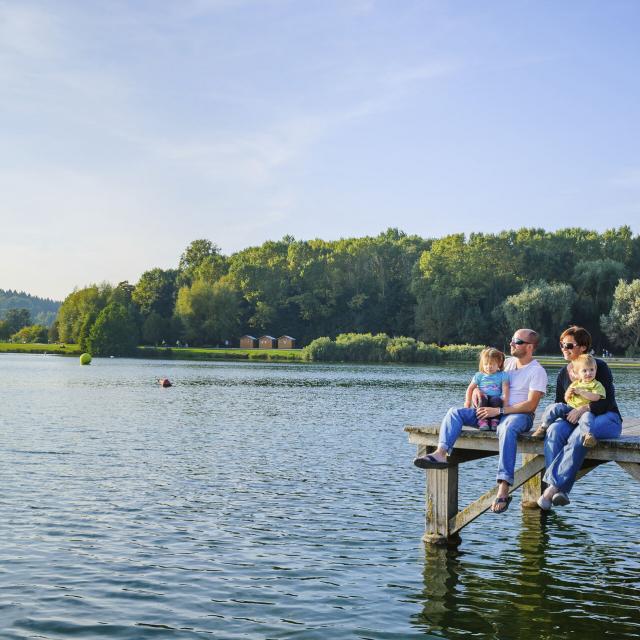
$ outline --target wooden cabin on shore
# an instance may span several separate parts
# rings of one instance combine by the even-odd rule
[[[259,338],[259,349],[273,349],[277,348],[277,342],[275,337],[267,335],[264,335]]]
[[[278,349],[294,349],[296,344],[296,339],[292,337],[287,335],[282,335],[277,340],[277,345]]]
[[[253,349],[258,347],[258,340],[256,337],[246,334],[241,337],[239,342],[240,344],[240,348],[247,349]]]

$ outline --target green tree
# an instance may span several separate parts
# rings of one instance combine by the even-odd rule
[[[124,305],[116,302],[111,302],[98,314],[97,318],[90,331],[88,342],[88,349],[93,355],[114,356],[124,356],[134,354],[138,342],[137,325]]]
[[[173,269],[165,270],[158,268],[154,268],[143,273],[135,287],[132,296],[133,301],[137,304],[143,317],[147,318],[152,312],[168,319],[173,313],[177,293],[176,282],[178,271]]]
[[[56,319],[51,325],[48,330],[48,343],[58,343],[59,339],[58,321]]]
[[[17,343],[46,343],[47,341],[48,332],[47,327],[37,324],[35,325],[25,326],[11,336],[11,341]]]
[[[65,299],[59,309],[57,318],[60,341],[67,343],[78,343],[80,333],[88,315],[92,314],[96,317],[107,304],[114,288],[105,282],[100,285],[91,285],[83,289],[75,290]]]
[[[89,341],[90,334],[99,312],[95,310],[89,310],[83,317],[82,323],[76,339],[79,346],[84,352],[90,350]]]
[[[213,283],[227,273],[227,261],[222,255],[218,246],[207,239],[199,239],[193,241],[182,254],[180,259],[178,273],[178,286],[189,286],[198,279]]]
[[[8,340],[11,335],[11,328],[6,320],[0,320],[0,341],[4,341]]]
[[[552,349],[558,334],[563,327],[567,325],[571,317],[571,310],[576,294],[570,285],[558,283],[548,283],[542,281],[528,285],[520,292],[509,297],[500,305],[499,310],[511,331],[525,327],[533,329],[540,334],[539,349]]]
[[[623,263],[608,258],[598,260],[577,262],[572,277],[572,283],[577,295],[574,307],[576,323],[588,327],[592,334],[596,348],[601,342],[600,317],[608,312],[612,305],[613,295],[617,282],[624,277],[626,270]]]
[[[185,326],[184,336],[190,343],[212,345],[221,343],[225,340],[234,338],[239,329],[239,299],[237,293],[228,283],[221,281],[212,284],[203,280],[197,280],[189,287],[180,288],[176,305],[176,314]]]
[[[170,324],[170,319],[162,317],[159,313],[152,311],[147,317],[142,326],[142,337],[145,344],[157,345],[164,340],[168,340],[172,341],[173,335]]]
[[[12,334],[23,328],[31,325],[31,315],[28,309],[24,308],[15,308],[7,310],[5,317],[5,321],[9,329]]]
[[[609,314],[601,316],[601,325],[607,336],[612,342],[626,349],[628,356],[637,356],[640,352],[640,279],[636,279],[628,283],[620,279],[613,296],[613,303]]]

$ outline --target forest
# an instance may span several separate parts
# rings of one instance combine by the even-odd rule
[[[530,326],[542,335],[542,351],[553,352],[560,330],[573,322],[586,326],[593,335],[595,348],[634,354],[640,340],[638,313],[640,306],[640,239],[627,226],[601,232],[572,227],[553,232],[532,228],[490,233],[455,234],[431,240],[390,228],[377,236],[332,240],[297,240],[289,236],[225,256],[212,240],[194,239],[181,255],[175,269],[150,268],[135,283],[98,283],[74,290],[65,299],[49,332],[49,339],[82,345],[94,353],[127,354],[139,344],[151,345],[185,343],[195,346],[237,345],[240,334],[292,335],[301,347],[320,337],[334,337],[347,333],[408,337],[439,345],[470,344],[503,346],[515,327]]]

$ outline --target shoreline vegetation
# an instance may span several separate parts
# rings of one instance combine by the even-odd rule
[[[335,240],[297,240],[289,236],[226,256],[210,239],[192,240],[173,269],[152,268],[141,275],[137,283],[100,283],[74,289],[61,303],[52,326],[34,323],[32,299],[24,297],[24,308],[0,309],[0,340],[16,343],[72,343],[94,356],[137,356],[141,345],[153,348],[143,354],[154,357],[153,345],[188,345],[205,351],[181,352],[183,358],[214,357],[207,345],[238,345],[238,336],[251,332],[262,338],[293,336],[298,345],[308,345],[300,356],[278,352],[226,352],[229,358],[367,362],[438,362],[476,359],[477,348],[463,345],[501,345],[513,327],[535,327],[540,336],[539,353],[557,354],[557,337],[563,328],[575,324],[590,328],[596,352],[611,351],[632,358],[640,357],[640,235],[634,236],[629,226],[600,233],[575,227],[551,232],[533,228],[505,231],[495,234],[456,234],[429,240],[391,228],[379,235]],[[340,339],[357,333],[371,338]],[[413,336],[420,341],[399,337],[379,339],[383,336]],[[12,293],[11,305],[23,303]]]
[[[390,338],[384,334],[341,334],[334,341],[327,337],[318,338],[304,348],[294,349],[251,349],[229,348],[158,347],[140,346],[131,357],[153,359],[207,361],[231,361],[236,360],[309,363],[314,362],[336,363],[405,364],[427,364],[476,363],[483,345],[446,345],[441,347],[434,344],[428,344],[406,337]],[[78,344],[18,343],[0,342],[0,353],[21,353],[78,357],[83,351]],[[605,361],[613,368],[640,368],[640,359],[608,357]],[[561,356],[540,354],[537,358],[544,366],[561,366],[565,363]]]

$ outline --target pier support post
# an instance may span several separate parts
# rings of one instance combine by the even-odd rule
[[[455,544],[460,540],[457,533],[450,535],[449,522],[458,512],[458,465],[452,465],[446,469],[440,470],[427,470],[426,495],[426,526],[423,541],[430,544]]]
[[[542,478],[544,473],[544,469],[537,473],[524,483],[522,487],[521,505],[523,509],[532,508],[537,508],[537,501],[541,496],[543,489],[543,483]],[[523,466],[537,457],[537,454],[523,454],[522,459]]]

